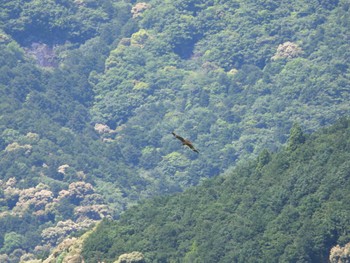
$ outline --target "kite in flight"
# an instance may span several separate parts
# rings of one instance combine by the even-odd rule
[[[199,153],[199,151],[195,149],[195,148],[191,142],[189,140],[185,139],[182,137],[178,135],[173,132],[172,133],[175,137],[175,138],[179,139],[182,143],[182,145],[186,145],[187,146],[194,151],[194,152]]]

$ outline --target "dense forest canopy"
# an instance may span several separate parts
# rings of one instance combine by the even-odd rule
[[[198,184],[203,179],[213,177],[240,163],[244,163],[266,151],[273,152],[287,143],[293,123],[298,123],[301,130],[308,134],[350,113],[350,80],[349,63],[350,27],[349,4],[348,0],[317,0],[269,1],[215,0],[210,1],[190,0],[158,1],[63,0],[15,0],[0,2],[0,226],[0,253],[3,261],[18,262],[21,257],[45,257],[49,250],[68,235],[85,230],[103,218],[118,218],[121,212],[148,197],[177,192]],[[180,146],[170,133],[176,132],[191,140],[198,147],[200,155]]]
[[[199,186],[189,189],[183,193],[172,196],[157,198],[127,210],[118,221],[104,220],[84,242],[83,256],[86,262],[95,262],[99,260],[113,262],[121,255],[135,251],[142,253],[145,262],[305,262],[325,262],[336,257],[329,257],[331,248],[337,244],[343,245],[350,241],[350,119],[342,119],[333,126],[310,135],[304,135],[297,124],[292,127],[290,139],[282,151],[272,154],[264,150],[256,160],[241,165],[223,175],[204,182]],[[349,258],[349,253],[345,253],[345,258],[330,262],[346,262]]]

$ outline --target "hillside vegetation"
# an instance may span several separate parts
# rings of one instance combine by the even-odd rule
[[[255,158],[265,149],[273,152],[285,144],[293,123],[298,123],[303,131],[308,134],[350,113],[350,74],[349,70],[350,28],[349,4],[347,0],[296,0],[292,1],[200,0],[149,1],[75,0],[12,0],[0,2],[0,261],[18,262],[22,258],[46,257],[51,249],[69,235],[78,235],[103,218],[118,218],[122,212],[145,198],[183,191],[207,178],[215,177],[231,167]],[[201,154],[195,153],[183,147],[170,135],[173,131],[192,141]]]
[[[328,262],[331,247],[337,244],[345,245],[350,239],[350,119],[343,119],[333,126],[305,138],[298,127],[294,126],[287,147],[275,154],[265,151],[255,160],[239,166],[226,174],[204,182],[201,185],[174,196],[158,198],[143,203],[126,211],[118,221],[104,220],[85,241],[82,254],[86,262],[96,262],[102,259],[112,263],[121,254],[133,251],[140,251],[144,256],[145,262],[288,262]]]

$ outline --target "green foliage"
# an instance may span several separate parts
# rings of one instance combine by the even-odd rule
[[[288,140],[287,146],[289,150],[294,151],[298,146],[299,145],[304,143],[305,141],[305,137],[299,124],[295,123],[292,127],[290,132],[290,136]]]
[[[101,259],[111,262],[120,255],[129,251],[143,251],[146,261],[157,262],[322,262],[328,258],[328,254],[332,246],[350,242],[350,227],[349,178],[350,120],[347,119],[310,136],[292,152],[288,149],[271,155],[266,151],[255,161],[241,165],[222,176],[206,181],[201,185],[177,195],[150,200],[130,209],[116,221],[103,221],[84,243],[83,254],[86,262],[95,262],[97,253]],[[282,171],[279,167],[282,163],[289,163]]]
[[[61,42],[65,39],[76,42],[84,41],[96,35],[99,29],[99,25],[107,23],[116,12],[116,7],[109,1],[73,1],[69,0],[65,1],[49,1],[33,0],[22,3],[19,1],[13,1],[12,5],[9,4],[5,5],[4,15],[8,16],[9,20],[4,26],[4,30],[18,40],[19,42],[28,44],[35,41],[41,41],[53,43]],[[117,8],[125,8],[120,5]]]
[[[63,220],[78,220],[79,215],[73,214],[89,202],[103,202],[114,217],[144,198],[181,191],[209,177],[213,177],[236,165],[258,156],[258,164],[254,169],[256,178],[262,178],[265,171],[274,169],[282,174],[293,165],[286,153],[273,157],[273,152],[287,143],[292,150],[288,154],[298,155],[298,149],[304,146],[302,137],[349,114],[349,51],[348,30],[350,26],[348,1],[240,1],[236,0],[212,1],[175,0],[171,1],[149,0],[146,9],[135,16],[136,1],[84,0],[45,1],[41,0],[14,0],[0,2],[0,207],[1,213],[0,244],[7,233],[14,232],[23,235],[20,248],[30,253],[41,242],[39,233]],[[28,210],[18,208],[23,200],[18,192],[10,192],[14,177],[16,181],[14,189],[25,191],[44,183],[55,199],[69,189],[70,184],[80,181],[92,184],[97,195],[87,200],[71,197],[63,199],[45,213],[36,211],[32,204]],[[189,261],[198,259],[203,251],[209,251],[212,245],[201,247],[201,242],[190,240],[180,248]],[[252,239],[228,254],[238,260],[258,252],[251,248],[260,243]],[[293,261],[299,251],[286,234],[277,236],[286,247],[285,261]],[[173,130],[192,141],[201,154],[196,154],[184,147],[170,135]],[[291,192],[270,193],[275,197],[274,212],[281,212]],[[291,134],[292,123],[299,123],[305,135]],[[169,224],[163,234],[179,232],[179,224]],[[233,231],[251,236],[249,225]],[[247,223],[262,225],[265,219],[250,218]],[[164,253],[175,253],[173,247],[164,245]],[[327,237],[320,237],[315,243],[320,248]],[[63,165],[70,165],[63,174],[57,170]],[[302,156],[308,160],[313,153],[305,151]],[[227,229],[216,229],[219,235],[225,235]],[[315,204],[312,197],[305,206]],[[339,176],[346,174],[347,166],[342,166],[344,170]],[[22,214],[24,220],[16,214],[19,209]],[[205,216],[213,217],[214,209]],[[325,150],[325,161],[330,153]],[[221,253],[217,247],[212,253]],[[105,128],[94,130],[99,125]],[[340,238],[346,240],[346,234]]]
[[[0,252],[3,253],[8,253],[16,249],[21,247],[22,240],[23,238],[21,235],[14,232],[10,232],[6,234],[5,234],[3,247],[1,248]]]
[[[298,1],[294,3],[225,1],[218,3],[206,3],[176,1],[160,3],[150,1],[150,7],[136,19],[141,29],[129,38],[124,38],[110,54],[106,61],[106,72],[95,76],[94,91],[96,95],[91,113],[94,121],[107,124],[113,128],[130,127],[119,131],[116,136],[125,156],[134,164],[145,164],[144,159],[139,153],[146,147],[153,147],[158,161],[146,167],[149,172],[155,173],[168,169],[160,159],[175,151],[175,144],[168,143],[170,131],[175,130],[194,141],[201,151],[201,158],[190,157],[191,184],[199,182],[199,177],[209,177],[222,171],[232,164],[257,155],[264,149],[274,150],[286,142],[293,123],[298,122],[307,133],[333,121],[349,111],[347,100],[349,93],[343,87],[349,83],[346,62],[337,50],[346,43],[318,37],[319,32],[329,32],[335,19],[340,19],[339,24],[346,24],[347,18],[341,15],[345,6],[340,2],[328,9],[315,2]],[[291,57],[286,50],[274,58],[279,45],[292,41],[299,50]],[[344,35],[346,29],[340,26],[339,32]],[[137,131],[130,132],[135,127],[145,127]],[[154,111],[161,104],[164,108]],[[130,149],[130,154],[124,149]]]

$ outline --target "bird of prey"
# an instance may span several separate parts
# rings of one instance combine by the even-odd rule
[[[176,134],[174,133],[176,132],[172,132],[172,134],[173,134],[175,138],[179,139],[182,143],[182,145],[186,145],[187,146],[192,150],[197,153],[198,153],[200,152],[196,149],[195,148],[191,142],[189,140],[185,139],[182,137]]]

